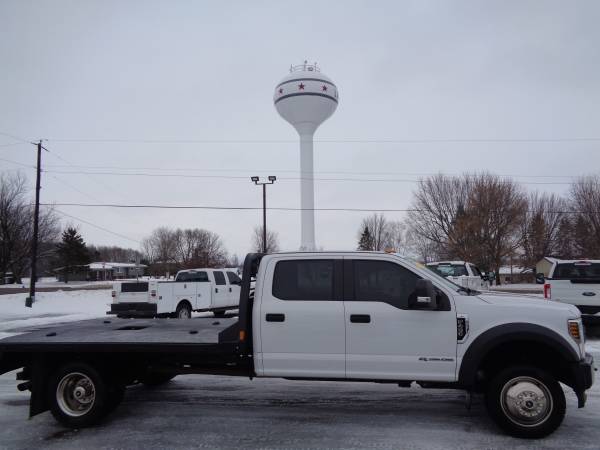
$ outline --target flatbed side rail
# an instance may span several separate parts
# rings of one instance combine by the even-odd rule
[[[242,275],[242,283],[240,291],[239,310],[239,321],[223,331],[219,334],[219,342],[237,342],[240,357],[245,358],[251,358],[253,353],[252,340],[252,311],[254,296],[251,288],[251,284],[256,278],[260,262],[264,254],[262,253],[249,253],[245,258]]]

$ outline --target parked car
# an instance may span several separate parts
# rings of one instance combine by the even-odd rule
[[[238,308],[241,280],[237,273],[231,270],[200,268],[202,269],[183,270],[178,272],[174,281],[163,281],[157,280],[120,282],[113,285],[111,310],[106,314],[113,314],[123,318],[134,317],[163,317],[190,318],[193,311],[212,311],[215,316],[222,316],[229,310]]]
[[[480,269],[473,264],[465,261],[442,261],[427,263],[427,267],[433,270],[440,275],[461,286],[472,289],[479,290],[488,290],[490,285],[489,277],[481,272]]]
[[[314,380],[380,382],[409,387],[414,381],[424,388],[462,389],[485,394],[485,403],[493,420],[510,435],[535,439],[552,433],[562,423],[567,404],[561,383],[574,389],[580,408],[586,404],[586,391],[594,382],[593,359],[587,352],[578,308],[532,297],[473,291],[452,283],[424,266],[396,255],[377,252],[300,252],[247,255],[244,266],[238,318],[213,319],[199,318],[192,321],[86,321],[37,330],[0,340],[0,374],[24,367],[17,375],[20,390],[31,389],[30,416],[50,409],[57,420],[67,426],[77,428],[94,425],[118,406],[126,386],[139,382],[150,384],[165,382],[179,374],[198,374]],[[256,279],[256,296],[250,296],[252,278]],[[399,399],[392,395],[390,403]]]
[[[575,305],[581,312],[586,323],[600,322],[600,277],[600,260],[555,260],[545,281],[544,288],[544,294],[545,298],[560,302]]]

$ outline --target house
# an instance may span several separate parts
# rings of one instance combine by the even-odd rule
[[[543,257],[536,265],[536,274],[541,273],[544,275],[544,278],[547,278],[551,269],[553,265],[557,260],[556,258],[548,257]]]
[[[67,281],[100,281],[133,278],[144,275],[145,270],[147,266],[143,264],[114,262],[95,262],[85,265],[71,266],[68,274],[66,274]],[[58,281],[65,281],[65,275],[66,267],[61,267],[53,270],[56,274]]]
[[[499,274],[501,284],[508,284],[531,283],[535,283],[535,275],[532,269],[515,266],[504,266],[500,267]]]

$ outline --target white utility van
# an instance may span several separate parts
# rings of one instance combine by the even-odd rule
[[[106,314],[113,314],[123,318],[136,317],[163,317],[190,318],[192,311],[212,311],[215,316],[223,316],[227,310],[238,309],[241,279],[234,270],[202,268],[178,271],[174,281],[149,280],[145,281],[134,281],[115,283],[113,287],[111,310]]]

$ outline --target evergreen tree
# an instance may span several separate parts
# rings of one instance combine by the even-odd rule
[[[88,250],[82,237],[74,227],[68,227],[63,231],[61,242],[57,244],[57,254],[60,262],[63,267],[64,279],[67,284],[68,282],[68,274],[73,273],[76,266],[84,265],[90,263],[90,258]]]
[[[372,235],[368,227],[369,226],[365,226],[360,236],[358,244],[358,250],[369,251],[374,250],[375,243]]]

